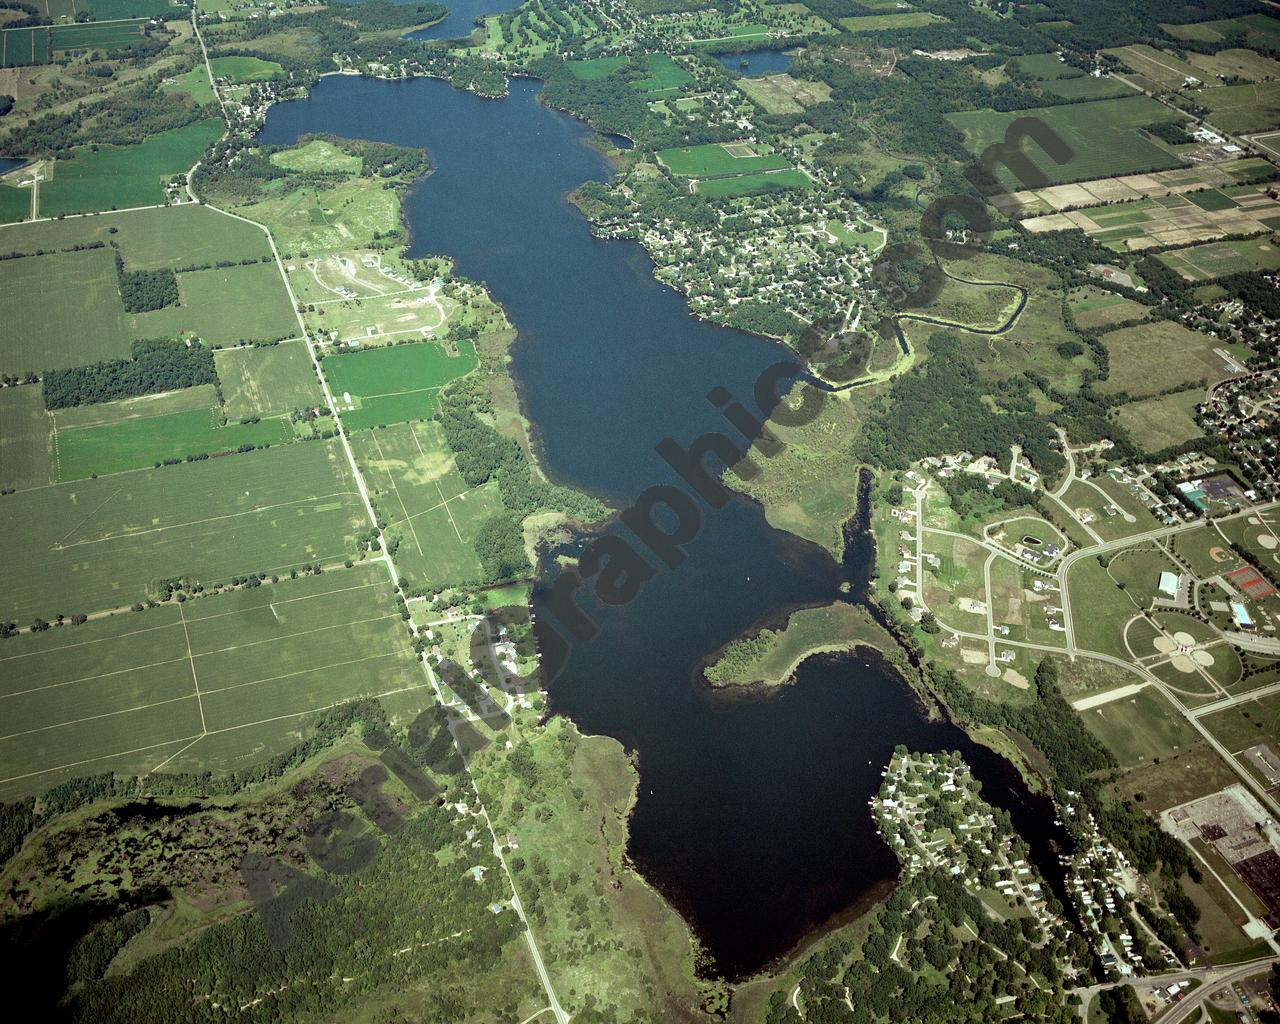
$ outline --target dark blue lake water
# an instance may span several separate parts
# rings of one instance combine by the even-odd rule
[[[470,35],[475,27],[475,20],[486,15],[503,13],[519,5],[522,0],[444,0],[449,11],[448,16],[443,21],[432,26],[409,34],[409,38],[427,40],[462,38]]]
[[[24,159],[0,158],[0,174],[6,173],[25,164],[27,161]]]
[[[777,50],[761,50],[746,53],[721,55],[718,59],[728,69],[750,77],[781,73],[787,70],[791,62],[791,55]]]
[[[704,507],[705,522],[681,568],[660,574],[623,606],[584,602],[600,630],[592,641],[576,643],[551,688],[552,706],[588,732],[614,735],[639,753],[640,791],[632,822],[630,853],[640,869],[691,922],[722,973],[735,978],[757,970],[897,875],[896,861],[872,830],[868,806],[895,742],[921,749],[963,749],[995,801],[1031,825],[1038,814],[1010,766],[945,723],[927,721],[902,679],[874,658],[829,657],[808,661],[795,684],[762,699],[718,698],[697,681],[704,657],[755,623],[776,619],[794,606],[837,600],[841,579],[865,580],[871,554],[864,536],[841,567],[823,550],[769,527],[757,505],[739,497],[719,511]],[[764,368],[788,356],[778,343],[694,321],[680,295],[654,282],[651,263],[638,244],[596,241],[565,195],[587,179],[605,179],[610,168],[586,143],[588,128],[537,103],[539,83],[516,79],[506,100],[486,101],[434,80],[390,82],[330,76],[316,87],[311,98],[273,107],[262,136],[282,145],[307,132],[332,132],[428,148],[435,170],[405,202],[414,253],[447,253],[462,274],[484,282],[520,331],[513,363],[548,472],[623,507],[648,486],[680,481],[653,448],[664,437],[685,445],[705,431],[727,431],[725,420],[705,396],[715,386],[727,387],[751,409],[753,383]],[[555,647],[544,593],[536,600],[543,646]]]

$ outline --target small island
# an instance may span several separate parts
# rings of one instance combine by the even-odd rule
[[[741,638],[726,645],[704,671],[705,678],[715,687],[757,685],[778,686],[789,682],[800,664],[810,655],[852,650],[862,645],[884,651],[893,649],[893,639],[872,617],[866,608],[844,602],[837,602],[827,606],[801,609],[789,615],[786,626],[780,630],[766,628],[751,636]]]

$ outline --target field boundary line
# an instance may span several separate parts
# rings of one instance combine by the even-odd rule
[[[195,624],[213,621],[230,615],[241,614],[247,611],[254,611],[259,609],[286,605],[379,586],[380,582],[375,581],[370,583],[324,591],[299,597],[295,597],[237,609],[225,612],[218,612],[205,616],[194,616],[187,621]],[[279,586],[280,584],[268,584],[268,586]],[[329,570],[335,573],[339,570]]]
[[[402,395],[415,394],[441,390],[445,385],[419,388],[366,396],[360,396],[362,401],[368,401],[388,397],[397,397]]]
[[[200,687],[194,661],[194,655],[191,647],[183,605],[185,602],[179,601],[179,607],[180,619],[184,635],[188,659],[201,719],[202,731],[207,734],[207,726],[205,718]]]
[[[216,689],[207,689],[202,692],[207,696],[303,675],[314,672],[322,672],[391,657],[396,657],[412,651],[412,647],[408,647],[351,660],[301,669],[270,677],[264,677],[246,682],[236,683]]]
[[[70,530],[50,546],[50,550],[57,550],[61,549],[62,540],[73,535],[96,516],[98,512],[117,496],[123,490],[123,486],[114,491]]]
[[[356,492],[344,491],[329,494],[312,496],[265,506],[260,506],[242,511],[188,522],[171,524],[134,531],[114,534],[64,545],[55,545],[55,550],[66,550],[80,546],[85,546],[173,530],[190,528],[294,506],[321,501],[328,498],[350,496]],[[121,487],[112,496],[119,493]]]
[[[175,627],[180,623],[172,622],[162,625],[150,626],[113,636],[81,641],[53,648],[0,657],[0,664],[25,658],[59,652],[99,643],[103,643],[125,638],[143,633]]]
[[[352,697],[322,706],[251,722],[234,725],[209,731],[208,735],[216,735],[312,714],[316,714],[352,701],[358,698]],[[365,695],[365,699],[377,699],[405,692],[429,690],[431,688],[420,684],[406,686],[378,693]]]
[[[346,620],[296,632],[211,650],[198,655],[192,654],[192,658],[208,656],[245,650],[252,647],[291,639],[347,626],[353,626],[383,621],[394,618],[399,618],[399,612],[390,612],[383,615],[357,620]]]
[[[161,769],[172,760],[184,753],[206,736],[202,733],[201,735],[196,737],[189,743],[178,751],[166,758],[155,767],[144,773],[144,777],[150,776]]]
[[[175,658],[137,666],[131,666],[95,675],[49,683],[29,689],[0,694],[0,701],[16,697],[29,695],[76,684],[100,680],[127,673],[138,672],[182,662],[187,659],[180,656]]]
[[[407,508],[399,491],[398,486],[388,466],[386,472],[391,483],[393,490],[405,516],[405,522],[409,524],[412,535],[420,557],[426,558],[422,549],[421,544]],[[379,457],[386,467],[387,460],[375,430],[373,434],[375,445],[378,449]],[[413,433],[412,424],[409,424],[410,432]]]

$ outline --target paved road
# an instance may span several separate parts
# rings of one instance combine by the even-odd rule
[[[1239,965],[1188,969],[1140,978],[1128,978],[1116,983],[1099,984],[1075,990],[1082,1000],[1080,1014],[1082,1019],[1086,1018],[1088,1004],[1101,991],[1124,985],[1133,988],[1154,983],[1164,986],[1194,980],[1202,982],[1189,996],[1155,1018],[1157,1024],[1180,1024],[1190,1018],[1194,1020],[1193,1010],[1198,1017],[1199,1008],[1208,997],[1226,984],[1230,984],[1253,976],[1280,962],[1280,956],[1270,956]]]

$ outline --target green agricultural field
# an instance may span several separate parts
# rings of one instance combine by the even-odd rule
[[[1174,38],[1218,42],[1237,33],[1243,33],[1248,46],[1264,46],[1273,48],[1280,44],[1280,20],[1261,13],[1256,13],[1235,18],[1181,25],[1161,24],[1161,28]]]
[[[1084,72],[1060,59],[1055,52],[1020,55],[1009,62],[1010,67],[1015,67],[1023,73],[1039,81],[1050,81],[1083,77]]]
[[[708,178],[790,168],[790,162],[782,155],[761,153],[761,146],[744,143],[712,144],[660,150],[657,155],[663,164],[674,174],[685,177]]]
[[[458,472],[438,422],[430,421],[405,424],[356,433],[351,440],[380,517],[388,523],[387,532],[396,549],[395,561],[410,589],[479,582],[483,576],[481,564],[472,545],[480,524],[503,508],[495,480],[470,490]]]
[[[0,388],[0,489],[15,488],[23,489],[48,484],[50,480],[51,419],[45,409],[39,384]]]
[[[796,169],[789,168],[775,172],[743,174],[738,176],[698,180],[696,187],[697,194],[711,198],[724,198],[778,191],[797,189],[811,189],[814,183],[805,173]]]
[[[109,248],[5,260],[3,264],[4,287],[0,288],[0,322],[6,326],[0,338],[0,373],[11,374],[66,368],[106,359],[127,357],[130,350],[129,330],[118,290],[116,268]]]
[[[216,366],[224,397],[226,415],[231,421],[255,416],[277,416],[323,404],[321,390],[304,343],[291,342],[269,347],[241,347],[220,350],[215,353]]]
[[[219,80],[227,80],[235,84],[269,81],[283,74],[284,70],[280,64],[252,56],[221,56],[212,58],[209,62],[215,78]]]
[[[197,106],[215,103],[216,99],[206,70],[202,65],[198,66],[164,84],[161,90],[167,93],[182,93],[188,95]]]
[[[193,333],[209,344],[226,345],[246,341],[268,341],[299,336],[299,326],[278,268],[274,263],[257,263],[181,273],[177,276],[180,298],[179,305],[131,316],[135,337],[175,337]]]
[[[18,187],[4,183],[0,183],[0,223],[12,223],[29,219],[31,211],[31,189]]]
[[[1092,733],[1114,754],[1123,770],[1186,751],[1197,739],[1197,734],[1168,700],[1152,688],[1147,688],[1134,696],[1110,702],[1079,713],[1081,718]]]
[[[1223,343],[1170,321],[1157,321],[1112,331],[1101,337],[1109,352],[1110,377],[1096,385],[1099,390],[1108,393],[1124,391],[1137,398],[1154,395],[1172,388],[1221,377],[1227,373],[1225,362],[1213,351]]]
[[[854,33],[887,31],[897,29],[919,28],[932,23],[947,20],[938,15],[920,11],[909,11],[897,13],[839,18],[839,24],[848,31]]]
[[[0,795],[7,799],[42,790],[65,777],[112,770],[131,773],[158,769],[194,771],[277,752],[298,741],[285,733],[264,748],[259,726],[286,721],[305,735],[306,716],[343,701],[426,686],[381,565],[369,564],[202,598],[14,638],[0,653],[0,694],[7,708],[0,743]]]
[[[94,242],[117,244],[129,270],[178,269],[190,266],[208,266],[218,262],[268,258],[271,254],[265,233],[259,228],[197,204],[102,214],[94,217],[42,222],[6,228],[0,235],[0,255],[64,249]]]
[[[43,26],[0,30],[0,67],[30,66],[47,63],[49,55],[49,30]]]
[[[20,621],[127,606],[146,597],[158,580],[188,575],[209,585],[251,572],[287,574],[291,568],[315,562],[329,564],[350,556],[368,526],[355,485],[338,443],[320,441],[274,447],[264,451],[42,488],[5,497],[9,527],[0,543],[0,617]]]
[[[968,147],[976,158],[990,145],[1004,140],[1006,128],[1018,118],[1029,117],[1042,121],[1070,148],[1072,156],[1060,165],[1033,144],[1027,154],[1052,185],[1181,166],[1181,159],[1138,134],[1139,128],[1171,119],[1169,108],[1146,96],[1126,97],[1007,112],[984,110],[947,114],[952,124],[964,134]],[[1002,166],[995,171],[1001,183],[1012,189],[1026,186]]]
[[[374,349],[364,352],[330,356],[321,363],[344,424],[352,430],[432,417],[436,408],[436,394],[446,384],[465,375],[478,364],[474,344],[466,341],[460,343],[458,355],[449,355],[440,344],[426,342]]]
[[[1208,281],[1231,274],[1249,271],[1280,269],[1280,241],[1273,235],[1241,240],[1214,242],[1164,252],[1155,257],[1190,281]]]
[[[217,404],[217,389],[211,384],[106,402],[58,409],[51,412],[55,431],[73,430],[110,425],[197,410],[208,411]]]
[[[693,81],[693,77],[668,55],[664,53],[650,53],[648,59],[649,77],[632,83],[633,87],[648,96],[653,97],[674,93]]]
[[[168,180],[192,167],[211,143],[222,135],[225,127],[219,118],[197,122],[153,136],[142,143],[130,146],[101,145],[96,152],[86,147],[77,148],[70,159],[55,161],[52,179],[40,185],[40,214],[45,216],[116,209],[163,203],[165,194],[163,186]]]
[[[130,18],[171,17],[182,17],[184,10],[168,0],[88,0],[88,7],[98,21],[104,21]],[[77,10],[83,10],[85,5],[83,0],[78,0]]]
[[[606,77],[627,64],[629,59],[625,56],[614,56],[587,60],[573,60],[566,63],[568,67],[575,77],[584,81],[594,81]]]
[[[230,423],[220,426],[217,408],[205,408],[70,430],[59,430],[54,439],[54,478],[61,482],[149,467],[168,459],[181,459],[189,456],[232,452],[244,444],[259,446],[287,443],[294,437],[289,421],[279,418],[264,419],[254,424]]]
[[[361,157],[347,153],[325,139],[313,139],[303,145],[274,153],[270,157],[271,162],[286,169],[304,172],[338,173],[358,175],[361,171],[363,162]]]
[[[1197,100],[1210,110],[1207,119],[1213,125],[1227,132],[1238,133],[1260,131],[1280,125],[1280,81],[1268,81],[1245,84],[1221,86],[1197,92]]]
[[[1099,100],[1132,96],[1136,94],[1135,87],[1115,77],[1086,77],[1070,78],[1046,83],[1042,91],[1071,102],[1079,101]]]
[[[53,26],[50,31],[52,49],[56,51],[97,49],[106,50],[129,46],[142,40],[146,20],[142,20],[58,25]]]

